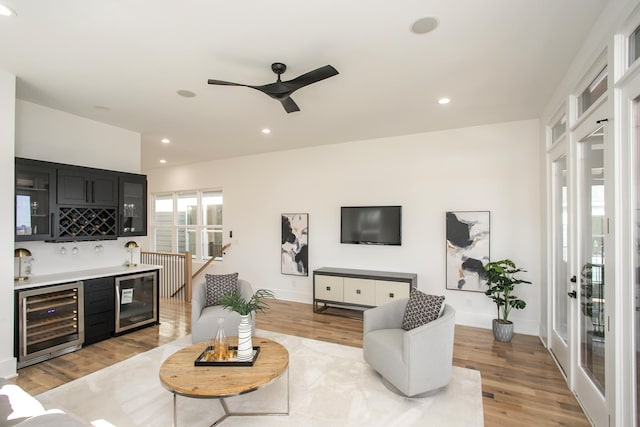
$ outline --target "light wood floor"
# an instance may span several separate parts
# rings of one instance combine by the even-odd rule
[[[494,341],[490,330],[461,326],[456,326],[454,353],[454,365],[479,370],[482,377],[482,383],[485,426],[586,426],[590,425],[551,357],[537,337],[516,334],[511,343],[501,343]],[[82,349],[20,370],[15,382],[32,394],[38,394],[190,333],[190,307],[184,303],[162,299],[161,304],[161,324],[90,345]],[[271,311],[266,314],[258,314],[256,328],[358,347],[362,347],[362,321],[324,314],[314,314],[311,305],[282,301],[271,301]]]

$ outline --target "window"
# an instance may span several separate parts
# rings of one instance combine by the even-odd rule
[[[564,115],[553,125],[552,130],[552,144],[556,143],[566,132],[566,115]]]
[[[631,66],[640,56],[640,27],[639,25],[629,37],[629,44],[628,42],[629,50],[629,60],[628,66]]]
[[[159,252],[180,253],[190,251],[195,259],[208,259],[219,253],[222,247],[223,217],[223,191],[211,190],[205,191],[191,191],[153,195],[154,203],[153,223],[151,227],[153,239],[155,246],[154,250]]]
[[[221,192],[209,191],[202,194],[202,220],[203,227],[202,232],[203,252],[209,257],[213,256],[221,251],[222,247],[222,237],[223,229],[222,224],[223,200]]]
[[[578,118],[591,107],[607,90],[607,69],[606,66],[580,95],[578,101]]]

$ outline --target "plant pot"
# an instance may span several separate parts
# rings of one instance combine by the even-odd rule
[[[502,342],[511,342],[513,334],[513,323],[510,321],[505,321],[497,319],[493,319],[493,333],[495,340]]]

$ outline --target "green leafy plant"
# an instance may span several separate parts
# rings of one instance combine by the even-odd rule
[[[221,298],[220,303],[224,308],[238,313],[241,315],[251,315],[255,311],[265,312],[269,309],[268,304],[263,300],[270,298],[275,298],[275,297],[272,291],[265,289],[259,289],[251,296],[249,300],[246,300],[242,294],[237,290],[233,292],[226,294]]]
[[[531,284],[531,282],[514,277],[517,273],[526,271],[516,266],[514,262],[508,259],[487,263],[484,268],[486,274],[487,284],[490,288],[484,293],[497,305],[498,321],[504,323],[509,323],[508,317],[512,309],[524,309],[527,303],[513,294],[516,285],[524,283]]]

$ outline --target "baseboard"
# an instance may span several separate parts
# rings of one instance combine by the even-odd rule
[[[487,329],[492,329],[492,321],[495,317],[494,315],[473,313],[456,310],[456,324]],[[514,324],[514,333],[518,333],[528,335],[539,336],[539,325],[536,320],[518,319],[511,319]]]
[[[303,292],[299,292],[288,290],[278,290],[276,294],[276,298],[287,301],[302,303],[308,304],[312,304],[308,291]]]
[[[17,359],[14,357],[4,360],[0,360],[0,377],[11,378],[17,376]]]
[[[487,329],[492,329],[492,321],[495,316],[493,313],[489,314],[481,314],[462,311],[456,308],[456,324]],[[539,332],[540,328],[539,322],[535,320],[521,319],[513,319],[514,327],[514,332],[527,335],[540,336]],[[278,290],[276,297],[283,300],[308,304],[312,304],[312,301],[309,301],[309,296],[308,292],[297,292],[289,290]]]

